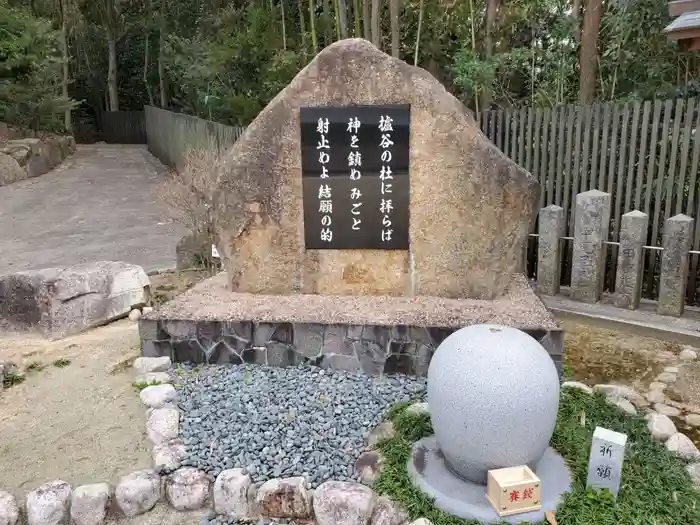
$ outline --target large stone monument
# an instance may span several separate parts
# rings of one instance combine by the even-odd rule
[[[556,509],[562,493],[570,490],[570,474],[563,459],[549,445],[556,423],[559,398],[559,379],[556,369],[544,348],[533,337],[513,328],[489,324],[482,324],[464,328],[455,332],[444,340],[435,353],[428,370],[428,406],[435,435],[422,439],[415,444],[408,466],[413,482],[433,498],[438,508],[460,517],[485,523],[530,521],[534,523],[543,520],[545,511]],[[539,500],[530,502],[541,509],[523,514],[500,517],[486,499],[487,474],[492,470],[527,465],[539,479]],[[524,498],[532,495],[515,491],[509,497]]]
[[[347,39],[328,46],[257,116],[226,156],[212,182],[218,247],[234,291],[267,294],[301,294],[422,296],[491,299],[507,293],[514,274],[522,274],[524,245],[537,212],[538,183],[532,176],[504,155],[483,134],[464,106],[428,72],[387,55],[364,39]],[[304,157],[318,155],[317,120],[337,116],[339,126],[324,137],[330,145],[331,180],[342,160],[347,181],[353,168],[347,162],[351,135],[346,131],[350,117],[361,122],[356,134],[364,163],[380,148],[376,128],[389,109],[395,123],[401,118],[406,126],[390,135],[394,147],[392,163],[401,162],[401,147],[410,148],[403,166],[405,180],[395,180],[393,189],[406,198],[407,210],[394,205],[393,218],[406,224],[408,246],[392,249],[308,249],[304,233],[315,225],[307,223],[307,206],[318,205],[318,197],[304,191],[302,181],[314,168]],[[333,229],[342,222],[352,223],[351,207],[345,199],[351,187],[333,186]],[[381,203],[367,201],[363,191],[361,230],[381,229],[383,217],[369,208]],[[304,108],[317,108],[308,137],[315,142],[304,143]],[[363,171],[361,181],[378,180],[382,166],[374,166],[371,175]],[[410,142],[407,111],[386,106],[410,107]],[[314,177],[322,183],[317,163]]]
[[[143,355],[168,355],[175,361],[218,363],[248,362],[283,365],[302,363],[374,373],[426,374],[434,349],[454,330],[477,323],[496,323],[522,329],[543,343],[559,367],[563,345],[561,331],[522,275],[527,238],[535,216],[539,185],[533,177],[505,156],[483,135],[465,107],[426,71],[385,54],[364,39],[343,40],[324,49],[261,112],[212,171],[210,184],[216,244],[226,271],[145,316],[140,323]]]

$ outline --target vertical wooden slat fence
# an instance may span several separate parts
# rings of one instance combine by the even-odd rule
[[[146,134],[149,151],[167,165],[174,168],[181,168],[189,151],[197,149],[207,149],[222,154],[232,146],[243,133],[244,128],[233,126],[229,126],[188,115],[176,113],[158,108],[147,106],[145,110],[146,114]]]
[[[691,98],[623,103],[609,103],[587,106],[563,105],[549,109],[529,108],[483,112],[478,119],[484,133],[513,160],[536,176],[541,185],[539,208],[554,204],[562,207],[566,221],[565,238],[568,242],[573,235],[573,212],[575,195],[596,188],[611,195],[610,238],[611,245],[608,249],[605,284],[607,290],[614,291],[614,278],[618,256],[616,243],[619,239],[622,215],[634,210],[649,214],[649,226],[644,258],[643,297],[654,299],[658,296],[659,280],[660,249],[665,221],[682,212],[695,219],[687,292],[689,304],[700,304],[699,260],[700,252],[699,174],[700,164],[700,100]],[[569,284],[571,245],[562,252],[563,261],[562,284]]]
[[[143,111],[116,111],[114,112],[104,112],[102,119],[102,138],[106,143],[115,144],[146,144],[145,116]]]

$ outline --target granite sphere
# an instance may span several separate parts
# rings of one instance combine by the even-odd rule
[[[429,365],[427,395],[432,423],[439,446],[449,466],[458,475],[475,483],[486,483],[488,470],[521,465],[527,465],[534,470],[548,446],[555,427],[559,397],[559,379],[555,365],[548,353],[534,338],[517,329],[496,325],[483,324],[467,327],[454,332],[439,345]]]

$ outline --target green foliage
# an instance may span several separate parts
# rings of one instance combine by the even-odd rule
[[[73,101],[61,96],[61,70],[62,66],[57,33],[52,29],[50,21],[33,16],[27,9],[9,6],[6,0],[0,0],[0,120],[19,126],[51,131],[61,130],[63,125],[61,118],[65,111],[75,105]]]
[[[602,395],[592,396],[574,389],[562,390],[556,429],[551,444],[564,457],[572,472],[573,491],[565,494],[556,512],[557,522],[562,525],[648,525],[666,523],[700,523],[700,492],[693,488],[685,468],[685,463],[652,439],[643,418],[625,414],[615,407],[607,404]],[[396,430],[396,436],[379,444],[385,463],[373,488],[380,494],[386,494],[399,503],[408,511],[412,520],[422,517],[429,519],[434,525],[473,525],[477,524],[447,514],[437,509],[430,498],[413,486],[406,469],[413,441],[433,433],[428,416],[410,415],[402,405],[390,414]],[[593,431],[597,425],[629,435],[619,496],[616,503],[608,492],[586,490],[586,475]]]

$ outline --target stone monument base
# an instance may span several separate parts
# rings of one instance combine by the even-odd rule
[[[290,295],[271,295],[240,293],[229,291],[227,275],[223,272],[202,282],[173,300],[144,315],[139,322],[142,355],[148,357],[169,356],[172,361],[217,364],[251,363],[274,366],[290,366],[306,363],[332,369],[363,372],[371,375],[399,373],[426,376],[430,359],[440,343],[455,331],[466,326],[487,323],[498,324],[517,328],[532,336],[545,347],[560,372],[563,355],[563,333],[523,276],[515,277],[507,294],[492,300],[451,299],[423,296],[409,297],[294,294]]]
[[[571,474],[563,458],[551,448],[547,450],[534,470],[541,482],[541,510],[500,517],[486,499],[486,485],[482,485],[465,480],[454,474],[446,465],[444,457],[438,447],[435,436],[429,436],[414,443],[412,455],[408,463],[408,471],[414,484],[435,500],[435,506],[443,511],[467,520],[475,520],[485,524],[505,522],[515,524],[525,521],[537,524],[545,519],[544,515],[547,510],[555,511],[560,502],[561,495],[571,490]]]

